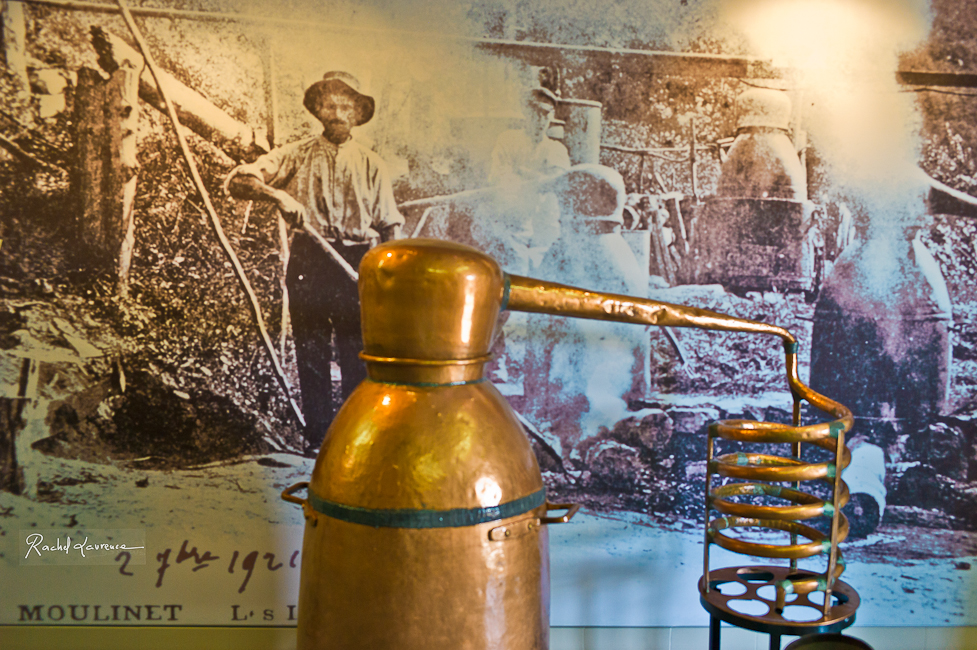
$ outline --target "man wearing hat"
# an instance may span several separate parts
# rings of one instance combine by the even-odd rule
[[[474,235],[488,252],[496,257],[508,272],[525,275],[542,257],[559,235],[559,208],[553,193],[527,182],[542,180],[560,173],[570,167],[567,149],[563,144],[548,137],[547,132],[553,120],[558,97],[549,89],[538,87],[529,91],[524,105],[525,127],[504,132],[498,137],[491,156],[489,182],[502,188],[492,214],[481,215],[475,226]]]
[[[333,71],[306,89],[303,106],[322,123],[323,133],[276,148],[249,164],[239,166],[230,173],[224,186],[234,198],[271,201],[294,230],[285,275],[306,426],[305,436],[311,450],[319,446],[339,405],[366,376],[365,364],[357,357],[362,345],[357,285],[338,264],[324,252],[302,228],[309,226],[323,236],[353,268],[357,268],[363,255],[378,242],[398,238],[404,219],[395,205],[389,173],[381,157],[351,137],[352,128],[366,123],[374,116],[375,99],[360,92],[357,78],[345,72]],[[330,367],[333,356],[333,336],[341,375],[342,397],[334,403]]]
[[[479,247],[498,261],[505,271],[519,275],[531,275],[550,247],[559,237],[560,209],[552,189],[543,182],[565,171],[570,165],[568,152],[563,144],[550,138],[547,133],[553,120],[558,98],[551,90],[537,86],[526,93],[523,107],[524,119],[523,128],[506,131],[498,136],[491,155],[489,181],[498,188],[492,199],[477,209],[471,231]],[[527,319],[526,314],[512,313],[506,315],[502,327],[502,334],[496,342],[497,362],[489,370],[492,379],[501,383],[518,382],[522,363]]]

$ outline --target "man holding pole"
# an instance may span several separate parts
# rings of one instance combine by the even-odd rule
[[[271,201],[294,230],[286,274],[286,282],[306,426],[305,437],[310,450],[318,449],[341,401],[366,377],[365,364],[357,357],[362,345],[357,285],[354,272],[364,254],[379,241],[399,238],[404,219],[395,205],[390,177],[381,156],[352,139],[351,128],[367,123],[374,116],[375,99],[360,92],[358,80],[346,72],[332,71],[307,89],[303,105],[323,124],[322,134],[279,147],[250,163],[236,168],[229,174],[225,185],[233,198]],[[334,344],[341,375],[341,400],[334,404],[330,368]]]

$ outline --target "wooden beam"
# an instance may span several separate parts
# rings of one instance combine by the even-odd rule
[[[481,49],[522,60],[532,65],[543,66],[574,67],[600,65],[610,65],[619,60],[629,60],[642,63],[645,74],[672,76],[751,78],[781,78],[781,71],[772,67],[768,62],[757,57],[674,52],[662,51],[517,41],[498,39],[472,39],[474,44]]]
[[[236,160],[251,160],[270,149],[266,139],[249,126],[238,121],[194,90],[187,86],[166,71],[160,71],[160,82],[174,103],[181,123],[192,131],[215,145]],[[139,78],[139,97],[161,112],[166,112],[165,104],[152,77],[142,64],[142,56],[123,39],[99,27],[92,27],[92,43],[99,56],[99,65],[110,74],[126,61],[138,61],[142,74]]]
[[[56,165],[53,165],[42,160],[21,148],[17,143],[0,134],[0,147],[14,155],[22,162],[29,166],[35,166],[52,173],[58,173],[67,171]]]
[[[135,15],[146,17],[286,26],[291,28],[346,33],[380,34],[428,40],[435,39],[470,43],[480,48],[520,58],[536,65],[550,65],[554,56],[641,58],[653,63],[654,73],[664,75],[743,78],[782,78],[787,70],[774,67],[769,61],[760,57],[673,52],[610,47],[519,41],[504,39],[472,37],[434,32],[416,32],[404,30],[362,27],[312,20],[286,18],[274,16],[223,12],[183,10],[143,7],[132,7],[131,12]],[[965,88],[977,88],[977,74],[910,70],[900,70],[895,73],[899,83],[906,85]],[[27,3],[83,12],[118,14],[119,8],[113,4],[75,0],[3,0],[11,4]]]
[[[637,57],[655,62],[657,73],[675,75],[749,77],[780,76],[770,72],[769,64],[759,57],[659,51],[584,45],[560,44],[465,36],[440,32],[423,32],[383,28],[362,27],[312,20],[286,18],[275,16],[222,12],[167,9],[147,7],[132,7],[130,11],[136,16],[203,21],[232,22],[286,26],[291,28],[344,33],[378,34],[429,41],[433,39],[468,43],[481,48],[532,61],[542,61],[536,65],[546,65],[552,56],[579,55],[589,57]],[[67,10],[114,14],[119,13],[118,7],[112,4],[74,0],[21,0],[28,3],[56,7]]]
[[[927,71],[900,70],[896,72],[896,78],[899,83],[905,85],[957,88],[977,88],[977,74],[971,73],[951,73]]]

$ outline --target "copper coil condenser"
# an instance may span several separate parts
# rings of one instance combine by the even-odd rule
[[[787,378],[793,397],[793,424],[732,420],[713,423],[708,429],[704,568],[699,584],[700,600],[712,617],[710,649],[719,648],[719,622],[723,620],[738,626],[771,634],[771,648],[779,648],[779,636],[837,631],[853,624],[859,601],[856,591],[839,579],[845,567],[838,545],[848,537],[848,521],[842,511],[850,496],[841,475],[852,459],[844,440],[854,421],[849,409],[817,393],[800,382],[797,373],[797,343],[785,338]],[[714,544],[737,554],[790,561],[787,566],[738,566],[712,569],[710,549]],[[717,444],[740,443],[745,446],[778,445],[786,447],[787,455],[741,451],[717,455]],[[739,529],[779,531],[790,538],[788,544],[752,540],[734,534]],[[802,404],[803,400],[836,418],[831,421],[801,426]],[[826,569],[821,573],[798,568],[799,560],[817,557],[826,559]],[[786,608],[816,610],[820,615],[801,617],[785,616]],[[827,451],[827,459],[805,460],[813,447]],[[826,485],[826,494],[818,495],[806,487],[818,482]],[[813,520],[830,521],[827,533],[809,524]]]

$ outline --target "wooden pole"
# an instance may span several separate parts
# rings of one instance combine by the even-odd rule
[[[78,198],[78,221],[80,242],[91,262],[104,266],[102,258],[104,251],[102,220],[104,193],[105,162],[103,153],[106,125],[104,118],[105,82],[96,70],[82,67],[78,72],[74,102],[75,122],[76,163],[73,178],[75,186],[72,194]]]
[[[698,185],[698,179],[696,165],[697,161],[696,150],[696,144],[697,136],[695,119],[693,116],[690,120],[690,136],[689,155],[691,178],[692,192],[693,200],[697,203],[699,202]]]
[[[807,158],[806,154],[807,148],[807,133],[804,126],[804,103],[805,93],[803,88],[797,88],[791,93],[792,107],[792,112],[790,128],[793,138],[793,142],[801,164],[804,174],[803,198],[808,199],[808,177]]]
[[[25,357],[22,362],[17,394],[7,397],[0,397],[0,490],[20,495],[24,489],[23,471],[18,463],[16,449],[19,435],[26,425],[26,414],[30,409],[30,402],[36,398],[39,364],[35,358]]]
[[[277,222],[277,229],[281,252],[282,272],[280,276],[280,284],[282,295],[281,320],[281,326],[279,338],[279,349],[281,358],[285,360],[288,349],[288,339],[291,333],[290,306],[289,297],[286,282],[287,269],[290,258],[290,229],[279,212]]]
[[[274,147],[281,137],[279,113],[278,80],[274,36],[266,33],[264,40],[263,74],[265,86],[267,137],[269,147]],[[288,350],[288,341],[291,331],[289,298],[285,280],[290,253],[290,234],[288,226],[279,213],[277,222],[282,270],[280,277],[280,286],[282,294],[281,317],[281,327],[279,337],[279,353],[281,358],[285,360]]]
[[[638,193],[643,195],[644,191],[644,185],[645,163],[646,155],[640,155],[639,158],[638,183]]]
[[[242,288],[245,292],[262,342],[272,364],[275,375],[295,416],[303,427],[307,424],[301,410],[292,395],[290,384],[285,376],[274,349],[274,345],[267,331],[257,298],[240,262],[224,232],[215,209],[201,177],[196,163],[188,147],[176,109],[161,81],[162,74],[149,49],[124,0],[116,0],[125,22],[135,39],[153,79],[157,84],[181,152],[186,162],[195,187],[200,194],[209,217],[211,226],[224,252],[227,257]]]
[[[134,220],[134,207],[138,174],[137,143],[136,136],[138,128],[139,112],[138,90],[141,67],[141,61],[125,59],[110,81],[110,103],[107,108],[118,110],[117,114],[109,116],[109,128],[112,135],[113,159],[117,150],[119,156],[117,170],[112,180],[116,183],[112,189],[114,197],[119,197],[119,229],[121,234],[117,265],[118,289],[120,297],[128,299],[128,278],[135,241]]]
[[[2,39],[3,55],[8,77],[13,87],[11,106],[19,121],[30,123],[30,87],[27,69],[26,40],[26,25],[22,3],[9,0],[0,0],[0,18],[2,18]]]
[[[94,69],[79,69],[75,103],[76,140],[78,153],[75,174],[76,190],[80,200],[80,238],[84,254],[93,265],[113,272],[119,295],[124,298],[128,296],[128,275],[134,244],[134,228],[133,211],[138,169],[136,138],[138,123],[138,82],[141,62],[122,58],[106,82]]]
[[[27,166],[42,169],[50,173],[60,173],[66,171],[62,168],[44,161],[23,149],[16,143],[0,134],[0,147],[12,154]]]
[[[274,39],[271,35],[266,35],[264,42],[265,55],[262,59],[267,117],[267,140],[269,147],[274,147],[281,138],[279,119],[279,106],[277,68]]]

